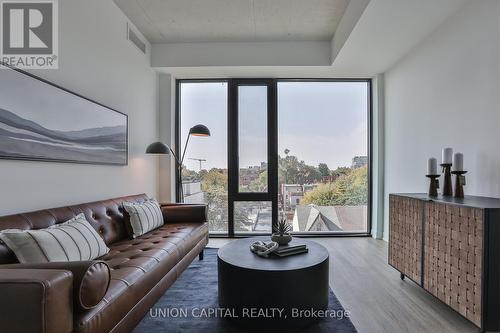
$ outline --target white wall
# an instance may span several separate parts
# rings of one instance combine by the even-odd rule
[[[500,12],[500,0],[483,0],[469,2],[391,69],[385,74],[385,137],[385,152],[386,156],[385,171],[385,227],[384,238],[388,236],[387,230],[388,210],[387,195],[396,192],[427,192],[426,163],[428,156],[440,157],[441,147],[449,146],[465,154],[465,166],[468,171],[467,178],[466,194],[500,197]]]
[[[90,201],[131,194],[144,193],[153,196],[157,196],[158,161],[156,157],[143,154],[146,146],[158,137],[157,121],[157,74],[150,68],[149,55],[144,55],[126,40],[126,17],[111,0],[59,0],[59,70],[41,70],[33,73],[64,87],[129,115],[129,166],[108,166],[0,160],[0,215]]]
[[[175,152],[175,81],[170,74],[160,73],[159,76],[159,135],[160,141],[170,146]],[[162,202],[175,202],[175,159],[171,156],[161,156],[159,159],[159,200]]]
[[[372,78],[372,149],[371,153],[372,165],[372,186],[371,229],[371,234],[374,238],[379,239],[383,238],[384,220],[384,164],[385,160],[384,153],[384,113],[385,109],[384,104],[385,99],[384,88],[384,75],[380,74]]]
[[[152,58],[151,62],[153,67],[192,67],[215,66],[330,66],[331,50],[330,42],[316,41],[299,41],[297,42],[250,42],[244,43],[232,42],[180,43],[152,44]]]

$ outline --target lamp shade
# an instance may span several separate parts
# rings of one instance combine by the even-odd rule
[[[167,154],[167,156],[170,152],[168,146],[161,142],[154,142],[148,146],[146,150],[146,154]]]
[[[194,126],[190,129],[190,130],[189,134],[195,136],[210,136],[210,131],[205,125],[199,124]]]

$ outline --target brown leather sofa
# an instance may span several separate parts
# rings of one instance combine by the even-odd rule
[[[206,223],[206,205],[166,204],[161,207],[165,222],[164,226],[133,240],[128,237],[122,201],[140,201],[147,197],[143,194],[53,209],[0,217],[0,229],[38,229],[66,221],[83,212],[87,219],[101,235],[110,249],[109,253],[95,261],[79,262],[62,262],[27,265],[18,263],[16,257],[4,244],[0,244],[0,331],[12,333],[56,333],[79,332],[93,333],[108,332],[131,332],[147,312],[198,255],[203,260],[203,250],[208,242],[208,228]]]

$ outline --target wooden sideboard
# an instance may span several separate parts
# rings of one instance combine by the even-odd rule
[[[389,198],[389,264],[398,270],[402,279],[408,277],[427,291],[445,303],[483,330],[500,330],[500,199],[492,198],[468,196],[464,198],[442,197],[433,198],[425,194],[391,194]]]

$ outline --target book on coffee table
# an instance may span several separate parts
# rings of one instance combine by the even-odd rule
[[[309,252],[307,247],[304,248],[300,248],[292,250],[290,250],[282,252],[272,252],[279,257],[285,257]]]
[[[305,243],[304,243],[299,240],[293,239],[290,243],[286,245],[282,245],[277,248],[274,252],[275,253],[284,253],[292,251],[294,251],[306,249],[306,247]]]
[[[300,240],[296,239],[293,239],[289,244],[280,246],[273,252],[276,256],[283,257],[299,254],[303,253],[307,253],[308,251],[306,244]]]

